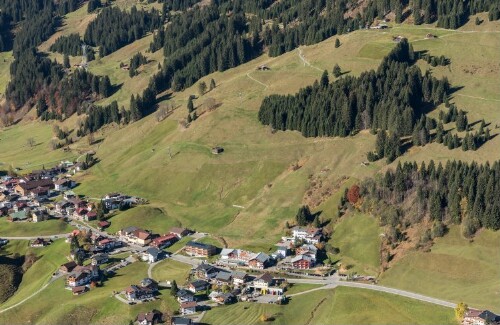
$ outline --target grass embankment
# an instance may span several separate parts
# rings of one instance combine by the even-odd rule
[[[7,218],[0,218],[0,236],[9,237],[20,237],[43,236],[59,234],[63,234],[71,232],[73,228],[65,222],[58,220],[49,220],[41,222],[36,223],[28,222],[10,222],[5,219]]]
[[[111,218],[107,220],[111,222],[110,226],[106,231],[110,233],[115,233],[122,229],[130,226],[134,226],[150,230],[156,233],[161,234],[167,233],[170,228],[175,226],[179,226],[180,223],[166,214],[162,209],[149,206],[138,206],[123,212],[119,212]]]
[[[498,304],[500,300],[500,270],[498,266],[500,262],[500,256],[498,252],[500,239],[500,233],[484,230],[477,235],[472,242],[462,237],[459,228],[455,226],[450,229],[449,233],[442,238],[438,238],[429,253],[413,251],[382,275],[381,284],[416,292],[456,302],[464,301],[470,305],[479,308],[489,308],[496,312],[500,312]]]
[[[388,294],[361,289],[339,287],[333,290],[320,290],[297,296],[292,298],[288,305],[282,306],[265,304],[247,303],[215,308],[207,313],[202,322],[210,324],[262,324],[259,318],[264,314],[274,317],[273,324],[398,324],[456,324],[452,309],[421,302]]]

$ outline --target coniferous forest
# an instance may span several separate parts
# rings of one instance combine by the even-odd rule
[[[157,10],[153,9],[149,12],[138,10],[134,5],[130,12],[123,11],[115,7],[107,7],[103,9],[96,19],[89,24],[84,35],[84,41],[89,45],[99,48],[99,56],[103,57],[132,42],[143,37],[147,33],[161,26],[160,14]]]
[[[159,72],[151,78],[149,86],[131,99],[129,121],[135,121],[154,111],[158,92],[171,88],[176,92],[190,86],[207,74],[235,67],[260,55],[265,51],[272,57],[294,49],[301,44],[314,44],[336,34],[347,33],[367,26],[390,12],[395,12],[397,23],[410,13],[414,16],[415,23],[437,22],[440,27],[458,28],[474,13],[488,11],[491,21],[500,18],[497,0],[438,1],[430,0],[406,1],[372,0],[355,15],[344,15],[359,5],[357,1],[347,0],[331,2],[323,0],[247,1],[217,0],[206,6],[197,6],[195,0],[179,0],[173,1],[157,0],[164,5],[162,11],[153,9],[148,12],[132,7],[130,11],[124,11],[100,1],[89,1],[88,12],[98,12],[97,18],[90,23],[85,31],[83,40],[94,48],[89,50],[91,61],[95,49],[103,57],[151,32],[155,34],[149,49],[154,52],[161,49],[166,57]],[[316,101],[331,105],[320,111],[321,116],[316,116],[313,109],[306,109],[303,116],[282,112],[275,108],[260,117],[263,122],[276,124],[278,129],[288,128],[300,130],[306,136],[335,135],[345,136],[360,129],[378,128],[392,132],[387,138],[396,141],[396,137],[415,133],[414,128],[421,115],[419,107],[426,103],[434,105],[443,101],[448,87],[446,80],[438,81],[428,74],[420,74],[409,59],[405,62],[387,58],[379,69],[365,74],[359,78],[344,77],[338,84],[325,87],[338,93],[342,99],[328,100],[323,84],[315,85],[300,92],[294,105],[312,94]],[[62,23],[61,16],[83,6],[82,0],[0,0],[0,51],[13,49],[15,61],[11,68],[11,81],[6,90],[7,104],[1,109],[8,113],[26,104],[35,105],[34,98],[46,84],[52,89],[68,89],[57,85],[64,77],[62,66],[38,53],[35,47],[49,38]],[[49,50],[73,56],[81,55],[80,38],[76,34],[60,37]],[[82,112],[83,108],[55,109],[56,105],[47,105],[53,113],[43,116],[63,118],[74,111]],[[384,80],[396,76],[403,91],[397,91],[397,99],[391,99],[392,88]],[[354,91],[343,91],[342,88],[361,87],[361,83],[370,87],[366,96]],[[291,98],[269,97],[265,102],[265,106],[276,100],[285,101]],[[450,147],[463,143],[448,139],[443,134]],[[369,103],[369,109],[360,108],[363,101]],[[340,115],[342,105],[350,108]],[[391,107],[385,110],[379,107],[387,104]],[[384,95],[372,96],[380,90]],[[94,97],[104,95],[93,91]],[[325,114],[332,115],[334,119],[325,118]],[[18,27],[14,38],[13,27]],[[427,131],[420,126],[420,133]]]
[[[420,118],[426,112],[421,108],[427,105],[437,105],[444,102],[450,87],[446,79],[439,80],[427,73],[422,74],[419,68],[413,65],[416,54],[408,42],[404,39],[385,57],[377,70],[363,73],[358,77],[345,76],[330,84],[328,75],[325,71],[321,80],[313,85],[300,90],[296,95],[272,95],[264,99],[259,111],[259,121],[278,130],[298,130],[306,137],[329,136],[339,136],[344,137],[364,129],[389,131],[390,136],[385,144],[392,148],[383,155],[391,160],[398,156],[399,138],[412,134]]]
[[[482,227],[496,230],[500,229],[500,202],[499,198],[500,182],[500,162],[496,161],[491,166],[487,163],[483,165],[458,161],[449,161],[444,165],[435,163],[431,160],[427,165],[423,163],[418,166],[416,162],[399,164],[395,170],[388,170],[382,177],[365,179],[359,186],[359,192],[362,199],[361,204],[356,205],[363,211],[380,215],[381,225],[391,228],[390,232],[399,234],[410,225],[418,223],[427,218],[431,221],[432,226],[421,239],[424,243],[434,237],[443,236],[446,225],[461,224],[463,234],[467,237],[471,237],[476,231]],[[347,202],[347,198],[342,201]]]

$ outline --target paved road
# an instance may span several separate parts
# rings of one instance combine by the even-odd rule
[[[300,283],[319,284],[323,284],[327,287],[324,289],[332,288],[336,286],[343,286],[350,287],[359,288],[389,293],[410,298],[434,304],[446,307],[452,308],[456,308],[456,303],[454,303],[415,293],[403,290],[381,286],[380,285],[368,284],[355,282],[345,281],[341,281],[334,279],[312,280],[314,279],[288,279],[287,281],[291,283]]]

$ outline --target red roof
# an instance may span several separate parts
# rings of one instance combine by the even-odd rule
[[[153,242],[155,244],[161,244],[168,241],[173,240],[177,240],[177,236],[173,234],[168,234],[170,235],[165,235],[154,239]]]
[[[98,226],[101,227],[106,227],[110,225],[111,224],[107,221],[100,221],[99,223],[98,221]]]
[[[193,301],[189,302],[185,302],[181,303],[180,307],[183,308],[190,308],[195,307],[197,306],[197,302],[196,301]]]

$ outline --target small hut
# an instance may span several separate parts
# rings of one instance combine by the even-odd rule
[[[214,155],[220,154],[224,152],[224,149],[223,148],[219,146],[216,146],[211,149],[212,154],[216,154]]]

